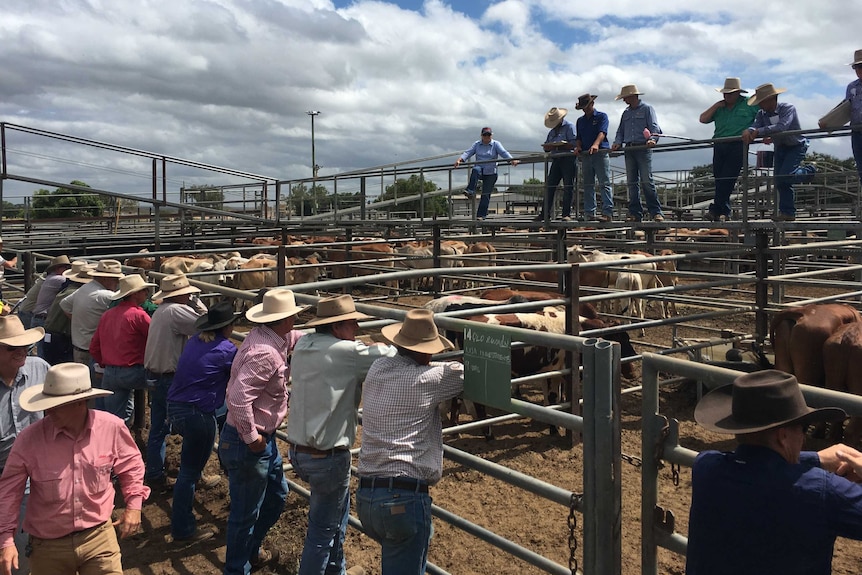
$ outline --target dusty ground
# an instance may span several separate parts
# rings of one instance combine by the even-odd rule
[[[433,490],[434,503],[513,540],[566,566],[568,560],[567,508],[532,497],[525,497],[512,487],[446,461],[443,480]],[[200,575],[221,572],[225,552],[223,532],[228,511],[226,478],[219,487],[196,494],[200,525],[217,529],[220,534],[213,540],[186,548],[168,542],[170,514],[170,494],[156,494],[144,507],[144,533],[122,543],[125,573],[133,575],[191,574]],[[450,445],[570,490],[581,491],[582,451],[569,449],[566,438],[549,436],[546,426],[519,420],[496,428],[494,441],[486,441],[478,433],[449,440]],[[450,527],[436,518],[429,560],[454,575],[500,574],[532,574],[540,571]],[[258,573],[295,574],[306,525],[306,500],[292,492],[282,518],[270,534],[266,546],[281,551],[277,562]],[[640,469],[624,462],[622,472],[623,498],[622,523],[623,573],[640,573]],[[689,387],[679,387],[663,393],[661,411],[681,421],[681,444],[692,449],[731,448],[725,437],[707,433],[692,423],[694,396]],[[669,467],[661,473],[660,505],[675,512],[677,532],[686,534],[690,491],[690,469],[682,468],[678,487],[673,484]],[[348,565],[362,565],[371,573],[379,572],[379,552],[376,543],[350,528],[345,547]],[[640,457],[640,396],[636,393],[623,398],[623,453]],[[840,540],[835,549],[834,574],[857,574],[862,560],[862,543]],[[684,573],[684,558],[660,549],[660,573]],[[719,326],[744,332],[751,329],[752,316],[724,320]],[[170,437],[167,467],[175,472],[178,464],[179,437]],[[650,330],[644,340],[669,342],[670,328]],[[582,517],[578,515],[578,541],[582,540]],[[218,472],[214,457],[207,472]],[[816,449],[821,446],[810,439],[808,447]]]

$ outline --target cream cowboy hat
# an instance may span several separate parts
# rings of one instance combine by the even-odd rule
[[[318,301],[315,319],[305,324],[307,326],[314,326],[327,324],[354,319],[358,320],[369,319],[372,317],[357,311],[356,311],[354,299],[349,295],[334,296],[336,297],[325,298]]]
[[[793,423],[808,424],[822,421],[839,422],[845,420],[846,414],[841,408],[827,408],[813,409],[806,404],[795,376],[778,370],[764,370],[737,377],[732,384],[719,387],[703,397],[696,407],[694,414],[696,421],[706,429],[720,433],[733,434],[753,433]]]
[[[733,77],[728,77],[725,81],[723,88],[716,88],[715,90],[723,94],[728,93],[739,92],[743,94],[747,94],[747,91],[741,88],[741,82],[739,78]]]
[[[89,275],[89,271],[95,268],[95,264],[89,264],[84,261],[79,260],[72,262],[70,269],[63,272],[63,277],[74,282],[83,284],[91,282],[93,278]]]
[[[189,284],[188,278],[183,274],[174,274],[163,277],[160,283],[160,290],[152,296],[153,301],[157,301],[182,295],[194,293],[201,293],[200,289]]]
[[[153,288],[158,287],[157,284],[145,282],[139,274],[133,273],[120,279],[119,284],[119,289],[111,295],[110,299],[115,301],[120,300],[133,293],[153,287]]]
[[[89,272],[90,276],[95,277],[99,277],[120,278],[124,277],[121,266],[121,263],[117,260],[107,259],[109,260],[102,260],[97,263],[96,267]]]
[[[636,85],[632,84],[633,85],[627,85],[622,87],[620,94],[615,97],[615,100],[620,100],[633,95],[642,95],[643,93],[638,90]]]
[[[757,105],[764,100],[770,97],[786,92],[787,88],[775,88],[772,83],[766,83],[757,87],[754,95],[748,98],[748,105],[753,106]]]
[[[568,110],[565,108],[552,107],[546,114],[544,118],[544,124],[547,129],[552,129],[559,125],[562,120],[567,114]]]
[[[854,65],[862,64],[862,49],[861,49],[854,51],[854,61],[848,65],[852,66],[856,66]],[[1,240],[0,240],[1,243],[3,241]]]
[[[300,306],[296,305],[293,291],[284,289],[269,290],[264,296],[262,303],[252,307],[247,311],[245,315],[248,320],[255,323],[268,323],[278,321],[282,319],[296,315],[310,308],[308,305]]]
[[[598,96],[587,93],[578,97],[578,100],[575,106],[575,109],[580,110],[584,108],[592,102],[596,100]]]
[[[33,386],[24,390],[20,396],[20,405],[22,409],[31,412],[46,410],[70,403],[92,398],[113,395],[111,391],[91,387],[89,367],[79,363],[60,363],[49,368],[46,375],[44,384]]]
[[[0,317],[0,343],[12,347],[22,347],[31,345],[43,339],[45,332],[42,327],[38,327],[25,330],[23,324],[17,315],[8,315]]]
[[[54,258],[50,260],[49,264],[44,271],[46,274],[55,268],[63,266],[70,267],[71,263],[67,255],[62,255]]]
[[[454,349],[452,342],[439,334],[433,319],[433,312],[425,309],[415,309],[407,312],[404,322],[388,325],[381,329],[381,334],[390,342],[400,347],[420,353],[435,354],[450,349]]]

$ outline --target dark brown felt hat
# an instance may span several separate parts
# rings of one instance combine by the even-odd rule
[[[822,421],[837,422],[843,421],[847,416],[843,409],[830,407],[815,409],[806,404],[795,376],[778,370],[765,370],[739,376],[732,384],[717,388],[702,398],[696,407],[694,415],[697,422],[708,430],[720,433],[735,434],[753,433],[793,423],[808,424]]]

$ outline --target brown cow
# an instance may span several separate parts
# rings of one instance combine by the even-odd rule
[[[862,322],[857,321],[839,327],[825,342],[823,348],[823,360],[825,372],[825,385],[829,389],[862,395],[862,342]],[[844,431],[845,443],[855,447],[862,438],[862,417],[851,417]],[[830,430],[830,438],[837,443],[841,438],[841,426],[833,425]]]

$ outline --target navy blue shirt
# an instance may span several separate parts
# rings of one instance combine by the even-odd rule
[[[201,411],[211,413],[224,404],[226,388],[230,375],[233,360],[238,348],[230,341],[219,333],[213,342],[202,342],[198,334],[190,338],[186,344],[179,359],[173,381],[168,392],[168,401],[194,404]]]
[[[607,136],[609,127],[609,121],[606,113],[594,110],[591,116],[582,115],[576,122],[576,127],[577,135],[576,140],[580,142],[580,149],[586,151],[591,147],[600,133],[604,133],[605,137],[599,146],[600,149],[608,149],[610,146]]]
[[[733,452],[704,451],[698,455],[692,470],[692,490],[686,570],[687,575],[733,574],[830,575],[835,537],[862,539],[862,487],[821,468],[817,452],[802,452],[799,464],[790,464],[778,453],[766,447],[741,445]]]

